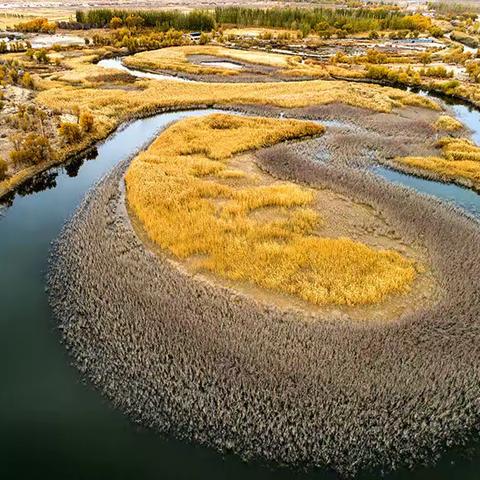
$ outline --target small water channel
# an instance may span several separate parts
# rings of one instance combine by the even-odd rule
[[[172,75],[149,72],[138,70],[132,69],[128,67],[123,64],[120,58],[116,58],[114,59],[104,59],[99,61],[97,65],[104,68],[113,69],[129,73],[129,74],[138,78],[144,78],[158,80],[164,80],[184,82],[189,82],[193,81],[178,76]]]
[[[172,122],[186,117],[209,114],[215,110],[191,111],[161,114],[135,121],[113,134],[89,157],[49,171],[28,182],[9,198],[9,203],[0,216],[0,379],[0,478],[12,480],[37,478],[62,479],[177,479],[290,480],[301,479],[334,480],[336,475],[321,471],[307,473],[279,468],[273,469],[254,463],[245,463],[233,456],[223,456],[209,449],[157,435],[132,424],[107,401],[83,382],[77,370],[72,367],[53,320],[45,291],[45,275],[50,245],[91,187],[116,164],[136,153],[155,138],[160,131]],[[468,461],[453,453],[433,468],[420,467],[411,472],[401,471],[384,478],[390,480],[445,480],[449,479],[476,480],[480,466],[480,456]],[[462,207],[470,202],[459,194],[458,186],[449,191],[449,199]],[[406,176],[400,180],[424,192],[425,184],[412,177]],[[443,185],[432,182],[433,193],[437,195]]]
[[[468,213],[480,219],[480,195],[474,191],[470,189],[450,183],[444,183],[413,176],[382,166],[374,166],[371,171],[390,182],[396,183],[416,190],[422,193],[434,196],[442,200],[452,204],[464,210]],[[478,145],[480,145],[480,111],[471,106],[442,96],[437,98],[449,106],[455,117],[471,131],[472,140]],[[422,90],[417,92],[424,96],[432,96],[427,92]]]

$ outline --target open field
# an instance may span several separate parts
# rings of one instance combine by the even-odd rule
[[[379,302],[388,294],[406,292],[415,276],[414,265],[393,251],[374,251],[347,238],[332,239],[319,237],[314,234],[322,217],[312,207],[315,200],[315,193],[287,183],[270,183],[247,174],[244,167],[232,169],[228,161],[232,154],[285,140],[323,133],[324,129],[316,124],[255,118],[249,119],[218,115],[199,120],[186,120],[169,129],[144,153],[134,160],[126,175],[127,197],[129,205],[144,227],[150,239],[179,258],[188,260],[194,270],[206,270],[232,280],[255,283],[263,287],[294,295],[318,305],[326,304],[353,305]]]

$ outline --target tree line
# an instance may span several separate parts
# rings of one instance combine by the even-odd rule
[[[276,8],[266,9],[239,7],[215,8],[215,19],[218,24],[233,24],[239,26],[250,26],[295,29],[314,31],[325,30],[332,27],[338,30],[343,30],[352,33],[381,30],[424,30],[430,27],[430,20],[420,15],[408,15],[400,11],[386,8],[343,9],[321,8],[306,9],[300,8]]]
[[[171,29],[189,31],[212,31],[215,27],[215,18],[210,12],[199,10],[195,10],[186,13],[178,11],[146,10],[126,10],[104,9],[93,9],[86,11],[77,10],[76,15],[76,21],[80,24],[87,24],[93,27],[104,27],[109,26],[112,19],[117,18],[126,26],[130,23],[145,27],[156,28],[166,31]]]
[[[353,33],[382,30],[398,30],[421,31],[428,30],[431,26],[430,19],[421,15],[409,15],[394,9],[384,8],[344,8],[340,9],[324,8],[305,9],[301,8],[271,8],[267,9],[239,7],[219,7],[214,10],[196,10],[186,13],[178,11],[94,9],[86,11],[80,10],[76,12],[76,24],[92,27],[109,27],[113,19],[119,25],[156,28],[165,31],[172,29],[186,31],[212,31],[218,25],[228,24],[243,27],[260,27],[281,28],[299,30],[305,33],[312,31],[318,32],[332,30]]]

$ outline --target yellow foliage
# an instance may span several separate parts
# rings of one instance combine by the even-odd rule
[[[262,183],[246,172],[230,177],[221,174],[231,171],[230,158],[236,153],[273,144],[283,140],[321,134],[324,130],[320,125],[310,122],[233,116],[216,114],[205,117],[183,120],[167,129],[147,150],[134,159],[126,174],[127,201],[151,240],[178,258],[185,260],[195,269],[210,272],[231,280],[253,283],[261,287],[293,295],[318,305],[332,304],[345,305],[367,304],[380,301],[388,294],[406,292],[415,276],[413,263],[392,251],[378,251],[347,238],[320,238],[315,232],[319,225],[318,213],[312,208],[316,197],[315,191],[287,182],[266,181]]]
[[[463,124],[456,119],[447,115],[441,115],[437,120],[434,125],[436,129],[440,130],[449,131],[456,131],[462,128],[463,128]]]
[[[480,148],[473,144],[470,140],[465,139],[447,138],[440,139],[439,145],[442,149],[444,158],[438,157],[411,157],[397,158],[396,161],[409,167],[434,173],[449,181],[459,181],[472,183],[475,188],[480,189]]]
[[[188,57],[192,55],[207,55],[252,63],[284,68],[288,68],[290,57],[284,55],[257,51],[249,51],[230,49],[218,46],[209,46],[184,46],[163,48],[158,50],[144,52],[133,55],[124,59],[124,63],[131,67],[138,68],[162,70],[171,70],[194,74],[206,74],[237,75],[238,71],[207,66],[197,65],[190,62]]]

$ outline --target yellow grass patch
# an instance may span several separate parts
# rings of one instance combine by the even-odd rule
[[[185,260],[196,270],[210,272],[230,280],[253,283],[261,287],[297,296],[315,304],[357,305],[378,302],[390,294],[406,292],[415,276],[413,263],[395,252],[384,250],[378,251],[347,238],[321,238],[315,233],[319,223],[318,212],[312,208],[317,192],[288,182],[262,182],[246,171],[232,169],[229,158],[236,153],[266,146],[285,140],[321,134],[324,128],[312,122],[217,115],[184,120],[172,126],[159,136],[149,149],[134,159],[126,174],[127,201],[151,240],[178,258]]]
[[[455,131],[459,130],[463,128],[463,124],[456,119],[447,115],[441,115],[437,120],[434,125],[436,129],[440,130],[449,131]]]
[[[438,144],[442,147],[443,157],[411,157],[397,158],[396,161],[401,164],[409,167],[434,173],[446,180],[470,184],[479,190],[480,186],[480,148],[467,139],[443,138]]]
[[[155,112],[162,108],[184,108],[197,105],[231,105],[246,104],[269,105],[284,108],[304,107],[338,102],[382,112],[389,112],[393,109],[407,105],[414,105],[428,108],[439,109],[438,105],[429,99],[401,90],[375,85],[320,80],[300,82],[277,82],[256,84],[248,83],[218,83],[213,86],[207,83],[146,80],[136,84],[144,89],[125,92],[122,88],[78,88],[68,85],[61,85],[57,82],[38,82],[45,90],[38,94],[37,102],[59,111],[70,111],[77,106],[82,110],[89,110],[95,113],[99,121],[114,121],[119,122],[141,113]],[[77,81],[94,76],[95,69],[82,64]],[[70,81],[75,82],[75,70],[68,73]],[[97,66],[97,73],[105,74],[105,70]]]
[[[139,53],[124,59],[124,63],[130,67],[159,70],[170,70],[194,74],[206,74],[237,75],[238,71],[207,66],[197,65],[190,62],[188,57],[192,55],[208,55],[251,63],[272,66],[280,68],[288,68],[294,57],[266,52],[237,50],[218,46],[177,46]]]

